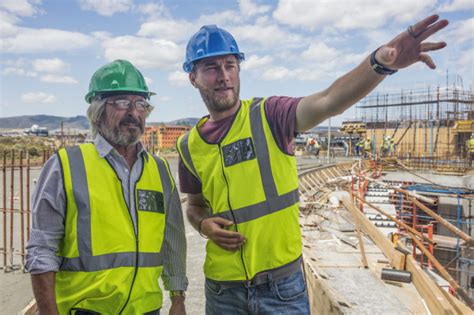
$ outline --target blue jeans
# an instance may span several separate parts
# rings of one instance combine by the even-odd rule
[[[207,279],[205,285],[206,307],[206,315],[255,314],[266,314],[270,315],[277,314],[292,314],[299,315],[310,314],[308,298],[305,281],[302,271],[299,271],[285,278],[273,281],[270,274],[268,283],[248,288],[243,285],[222,289],[218,282]]]

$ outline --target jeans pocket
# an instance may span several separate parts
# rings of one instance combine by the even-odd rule
[[[214,295],[222,295],[223,293],[223,291],[221,287],[218,283],[206,279],[205,283],[206,291]]]
[[[303,296],[306,292],[306,285],[303,276],[303,272],[297,272],[287,277],[274,282],[274,287],[276,296],[282,301],[292,301],[297,299]]]

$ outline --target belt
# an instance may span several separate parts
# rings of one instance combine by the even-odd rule
[[[283,278],[287,277],[295,273],[301,269],[302,262],[301,256],[294,261],[282,266],[278,267],[274,269],[263,271],[256,274],[252,279],[241,281],[218,281],[207,278],[208,281],[211,281],[219,285],[222,289],[226,289],[241,286],[247,287],[247,288],[269,283],[271,281],[276,281]]]

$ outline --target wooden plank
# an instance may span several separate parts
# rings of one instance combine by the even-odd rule
[[[321,180],[317,178],[314,173],[312,173],[308,175],[313,179],[313,180],[319,184],[323,183],[320,181]]]
[[[367,269],[368,267],[368,263],[365,251],[365,249],[361,233],[360,224],[360,223],[358,219],[356,219],[356,224],[357,236],[359,244],[359,248],[361,253],[361,258],[363,267]]]
[[[425,301],[430,311],[434,314],[462,314],[457,311],[452,307],[450,302],[440,290],[442,290],[421,268],[412,256],[408,255],[406,262],[406,270],[412,272],[412,280],[417,290],[420,295]]]
[[[350,304],[346,302],[343,298],[337,295],[320,275],[315,266],[311,262],[311,258],[312,256],[309,251],[303,249],[303,265],[307,286],[310,306],[311,314],[317,314],[340,315],[345,314],[344,308],[350,307]]]
[[[362,230],[367,234],[382,251],[387,258],[389,259],[391,266],[398,270],[404,270],[405,260],[405,255],[397,251],[392,244],[375,225],[356,208],[349,198],[343,198],[342,202],[347,210],[351,213],[354,218],[360,222]]]

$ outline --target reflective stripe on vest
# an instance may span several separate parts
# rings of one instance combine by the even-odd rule
[[[263,98],[255,98],[250,106],[250,116],[251,130],[257,157],[260,173],[263,183],[263,188],[266,196],[266,200],[260,203],[241,208],[234,209],[218,213],[213,215],[234,221],[238,224],[253,220],[263,216],[268,215],[286,208],[298,202],[299,198],[298,188],[283,195],[278,195],[275,183],[272,174],[270,163],[270,159],[267,142],[262,123],[261,109]],[[179,148],[184,161],[190,170],[200,182],[201,181],[194,167],[188,147],[188,142],[189,132],[182,137]]]
[[[132,267],[137,265],[137,252],[127,252],[113,253],[96,256],[92,256],[91,225],[91,211],[89,193],[86,172],[82,153],[79,147],[71,147],[66,149],[71,173],[72,182],[74,197],[77,207],[77,240],[79,257],[70,258],[64,257],[61,265],[60,270],[65,271],[96,271],[122,267]],[[157,164],[163,189],[163,195],[169,197],[165,204],[168,209],[170,203],[172,187],[166,166],[162,160],[153,156]],[[138,267],[157,267],[163,265],[163,257],[161,253],[142,253],[138,252]]]

